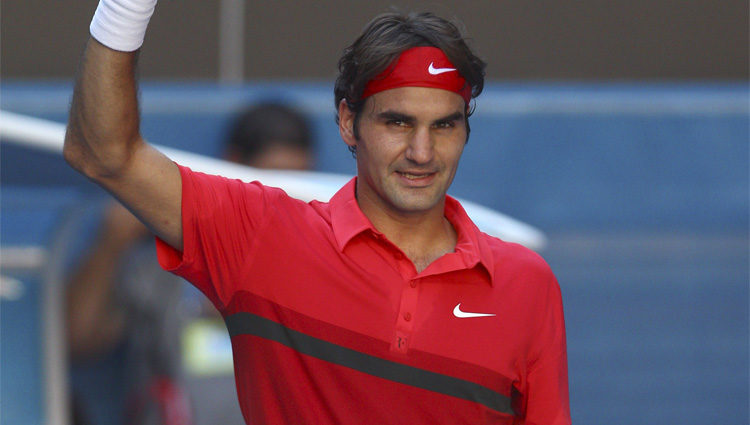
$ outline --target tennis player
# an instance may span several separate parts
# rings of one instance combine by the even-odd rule
[[[455,25],[430,13],[403,15],[389,13],[376,17],[342,56],[334,93],[340,135],[356,157],[357,175],[327,202],[305,203],[291,198],[279,189],[199,173],[176,164],[149,145],[140,135],[135,71],[136,57],[156,0],[101,0],[91,25],[91,32],[75,87],[64,151],[67,162],[116,196],[155,233],[160,265],[194,283],[221,311],[232,339],[239,402],[248,424],[569,424],[565,330],[559,285],[545,262],[532,251],[480,233],[457,201],[446,195],[469,135],[471,100],[482,92],[485,63],[473,54]]]

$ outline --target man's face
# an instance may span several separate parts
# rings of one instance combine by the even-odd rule
[[[382,213],[397,217],[413,216],[428,213],[443,214],[445,195],[454,177],[467,138],[465,102],[459,94],[440,89],[416,87],[401,87],[380,92],[366,99],[358,124],[359,139],[355,139],[353,130],[354,116],[344,103],[339,106],[340,130],[345,143],[356,148],[358,172],[357,197],[360,207],[365,214]]]

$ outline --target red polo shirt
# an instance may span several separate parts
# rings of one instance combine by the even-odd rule
[[[444,213],[458,233],[456,251],[440,257],[419,274],[401,251],[376,230],[357,206],[354,178],[327,203],[297,201],[279,189],[202,174],[180,166],[182,178],[183,253],[157,240],[159,259],[163,267],[187,279],[205,293],[223,314],[232,340],[236,381],[242,411],[248,424],[533,424],[546,425],[569,424],[566,347],[560,288],[548,266],[538,255],[516,244],[506,243],[478,231],[458,202],[448,196]]]

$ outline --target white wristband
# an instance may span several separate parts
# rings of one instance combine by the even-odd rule
[[[138,50],[143,42],[147,26],[156,4],[157,0],[100,0],[90,26],[90,33],[99,42],[115,50],[128,52]]]

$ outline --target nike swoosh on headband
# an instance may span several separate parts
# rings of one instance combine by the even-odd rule
[[[372,95],[386,90],[403,87],[421,87],[442,89],[459,94],[464,100],[467,108],[472,97],[472,87],[440,48],[429,46],[418,46],[406,50],[379,74],[368,81],[363,90],[359,100],[363,100]],[[439,64],[436,69],[435,63]]]
[[[435,68],[433,62],[431,62],[428,67],[428,73],[432,75],[438,75],[447,72],[456,71],[456,68]]]

